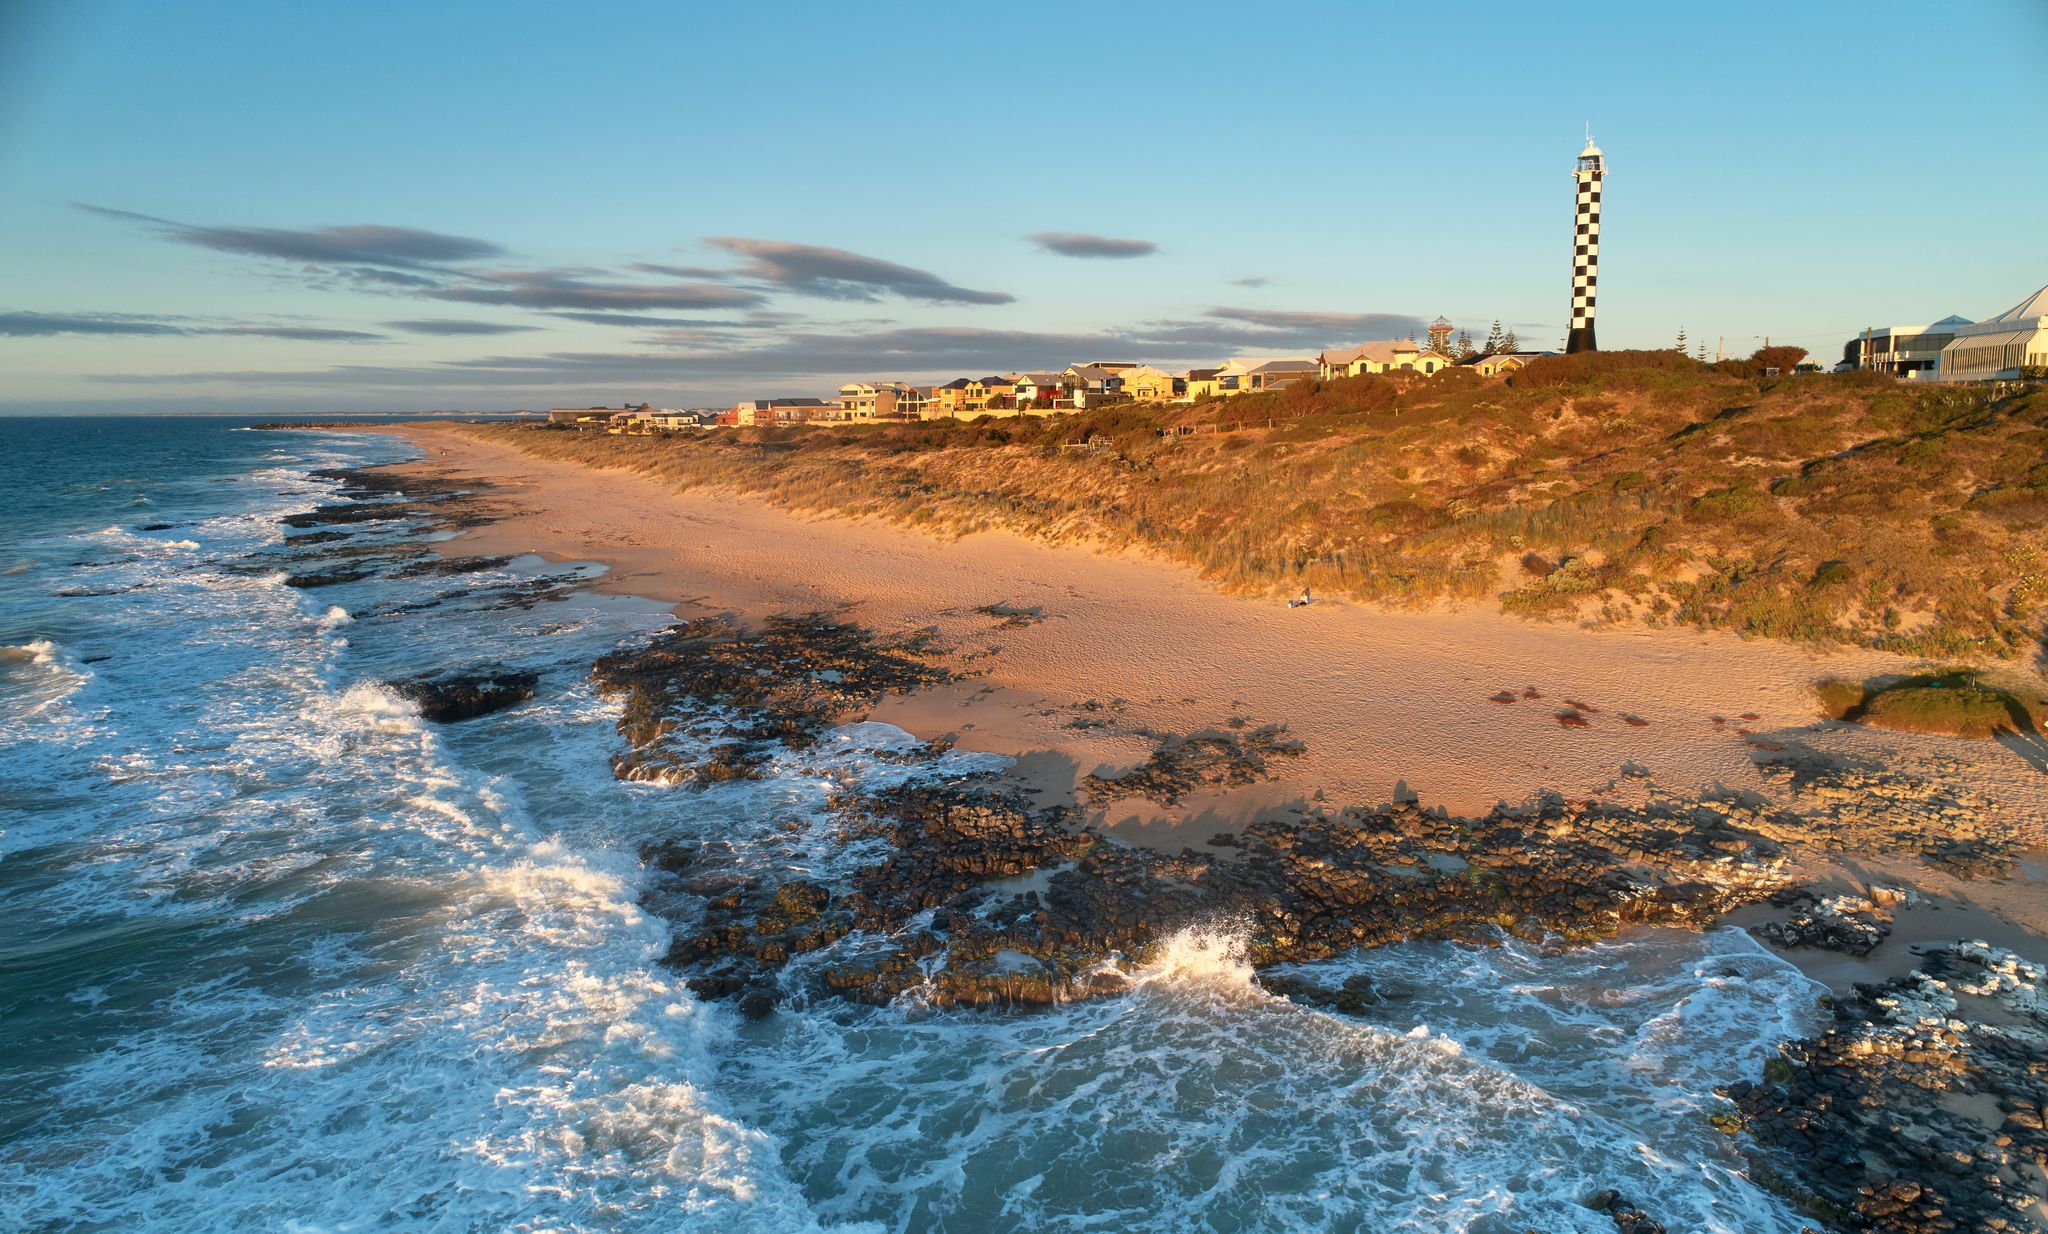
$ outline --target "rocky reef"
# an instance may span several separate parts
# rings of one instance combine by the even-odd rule
[[[648,854],[681,927],[670,958],[707,997],[744,995],[755,1009],[769,1004],[801,956],[800,985],[867,1003],[912,996],[936,1005],[1035,1005],[1115,990],[1154,943],[1184,926],[1221,919],[1242,923],[1255,964],[1318,958],[1406,939],[1599,938],[1629,924],[1700,924],[1785,886],[1780,846],[1732,825],[1713,803],[1568,801],[1556,795],[1462,819],[1407,803],[1371,808],[1304,807],[1174,854],[1129,845],[1094,827],[1088,807],[1134,796],[1169,804],[1202,787],[1252,784],[1300,748],[1279,725],[1159,736],[1152,756],[1123,775],[1087,777],[1081,803],[1043,803],[1000,774],[912,775],[887,789],[839,791],[822,814],[781,824],[809,857],[799,878],[714,842],[656,846]],[[952,675],[929,632],[881,636],[828,613],[775,617],[751,629],[725,617],[692,620],[598,661],[593,679],[622,700],[620,778],[700,785],[755,775],[775,752],[808,747],[829,724],[888,692],[916,690]]]
[[[2043,1231],[2041,1195],[2048,1154],[2042,1111],[2048,1102],[2048,998],[2042,967],[1977,940],[1934,949],[1916,971],[1885,983],[1858,985],[1832,1007],[1832,1021],[1820,1036],[1783,1044],[1758,1081],[1740,1081],[1722,1089],[1736,1109],[1719,1120],[1724,1130],[1747,1137],[1755,1172],[1836,1229],[1906,1234],[1940,1231]]]
[[[873,703],[885,692],[907,692],[948,680],[956,674],[943,663],[946,648],[927,630],[887,638],[829,613],[772,616],[752,630],[725,616],[694,619],[669,628],[645,645],[601,657],[592,670],[598,689],[624,701],[618,729],[631,748],[612,760],[619,778],[674,783],[709,783],[752,776],[777,748],[805,749],[834,720]]]
[[[1142,764],[1112,778],[1090,773],[1080,787],[1092,803],[1101,804],[1138,797],[1164,805],[1175,805],[1200,788],[1237,788],[1267,779],[1274,759],[1299,757],[1303,744],[1288,737],[1285,726],[1265,725],[1241,734],[1216,729],[1186,735],[1162,734],[1152,755]]]
[[[1796,741],[1776,742],[1757,754],[1758,773],[1793,804],[1789,810],[1755,809],[1750,815],[1760,831],[1832,851],[1917,854],[1926,863],[1963,879],[2009,875],[2024,845],[2022,827],[1993,801],[1967,787],[1969,770],[1955,761],[1921,756],[1887,762],[1820,751]]]

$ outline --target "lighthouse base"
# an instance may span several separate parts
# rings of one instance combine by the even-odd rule
[[[1569,331],[1565,350],[1567,354],[1597,350],[1594,325],[1589,322],[1586,326],[1573,328]]]

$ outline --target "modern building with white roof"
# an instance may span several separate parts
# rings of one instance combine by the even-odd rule
[[[1868,327],[1845,345],[1841,369],[1857,369],[1881,372],[1900,377],[1928,379],[1936,377],[1942,351],[1954,338],[1958,329],[1971,325],[1970,319],[1955,314],[1926,324],[1877,326]]]
[[[1993,318],[1956,328],[1954,338],[1940,351],[1939,378],[1945,381],[1976,381],[2009,379],[2024,376],[2030,370],[2048,371],[2048,285]]]

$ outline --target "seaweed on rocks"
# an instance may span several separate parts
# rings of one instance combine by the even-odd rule
[[[2042,967],[1979,941],[1966,941],[1935,949],[1913,973],[1879,984],[1860,984],[1833,1004],[1832,1022],[1816,1037],[1783,1044],[1758,1081],[1740,1081],[1720,1089],[1736,1108],[1716,1124],[1745,1138],[1754,1171],[1838,1229],[1879,1234],[1919,1234],[1936,1231],[2043,1231],[2040,1208],[2048,1151],[2041,1115],[2048,1097],[2048,999]]]
[[[778,748],[806,748],[836,719],[871,705],[885,693],[907,693],[952,679],[957,674],[942,662],[948,650],[928,629],[886,637],[827,613],[771,616],[753,630],[726,616],[693,619],[668,628],[643,646],[611,653],[597,660],[591,676],[601,692],[625,699],[618,729],[631,748],[612,760],[621,779],[705,783],[758,776],[761,764]]]

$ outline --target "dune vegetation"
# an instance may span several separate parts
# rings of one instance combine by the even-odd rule
[[[1902,731],[1985,738],[2014,733],[2039,736],[2048,729],[2048,696],[2026,688],[2013,688],[1987,680],[1984,674],[1970,667],[1950,665],[1901,678],[1858,682],[1830,677],[1815,683],[1814,691],[1823,713],[1828,717]]]
[[[1077,415],[868,425],[821,424],[631,438],[533,426],[465,426],[534,454],[644,473],[678,487],[725,486],[803,510],[876,516],[954,536],[997,526],[1051,541],[1133,548],[1191,565],[1229,589],[1291,593],[1302,588],[1390,605],[1485,601],[1534,618],[1688,624],[1772,638],[1863,645],[1930,657],[2038,657],[2048,596],[2048,391],[1902,385],[1870,374],[1773,376],[1752,360],[1705,364],[1670,351],[1593,353],[1541,359],[1503,382],[1456,369],[1433,377],[1370,375],[1182,406],[1121,404]]]

